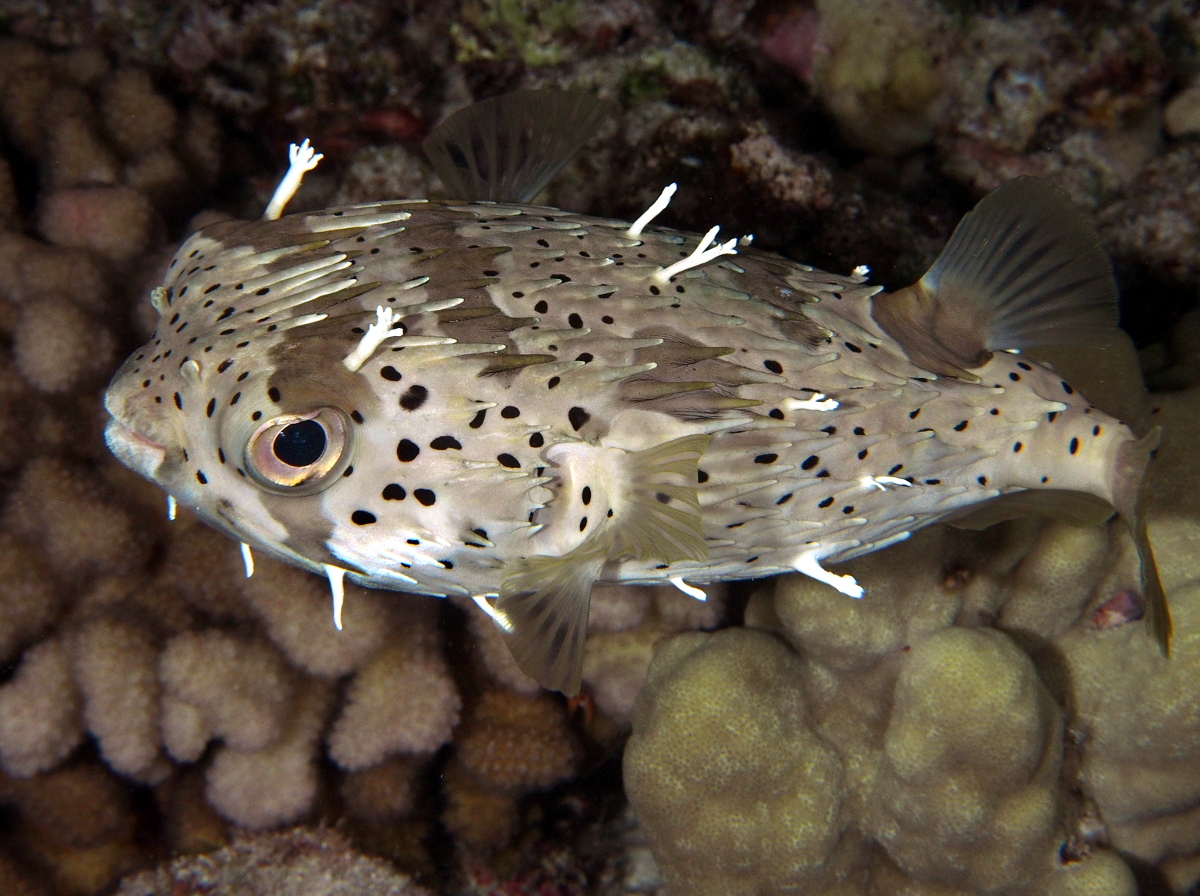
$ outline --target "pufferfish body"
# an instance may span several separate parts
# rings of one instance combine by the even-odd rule
[[[471,595],[494,615],[521,667],[547,687],[577,692],[590,589],[595,582],[673,583],[697,597],[704,583],[801,571],[857,598],[863,589],[825,566],[888,546],[931,523],[1021,499],[1037,492],[1090,497],[1108,516],[1114,507],[1130,521],[1142,553],[1151,627],[1165,646],[1170,622],[1135,503],[1155,433],[1140,439],[1049,369],[1008,351],[1049,342],[1101,342],[1115,326],[1116,294],[1108,262],[1089,227],[1056,190],[1028,178],[998,188],[965,218],[932,270],[916,285],[889,295],[865,283],[865,272],[838,277],[744,245],[525,204],[586,135],[601,106],[581,96],[523,93],[470,106],[433,134],[430,153],[448,186],[489,201],[389,201],[206,227],[182,244],[155,299],[161,318],[156,334],[117,373],[106,396],[109,445],[119,458],[238,541],[329,577],[338,595],[343,575],[367,586],[440,596]]]

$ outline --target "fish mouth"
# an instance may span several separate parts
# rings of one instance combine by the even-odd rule
[[[155,478],[154,474],[166,458],[166,448],[142,436],[113,417],[106,426],[104,435],[107,446],[114,456],[129,468],[152,480]]]

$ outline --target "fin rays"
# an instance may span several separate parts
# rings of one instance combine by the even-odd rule
[[[461,199],[528,203],[597,130],[611,110],[609,104],[582,93],[523,90],[478,102],[449,116],[426,140],[422,146],[436,171],[451,192]]]
[[[1083,345],[1109,342],[1117,324],[1117,293],[1110,263],[1090,225],[1059,190],[1035,178],[1018,178],[994,190],[964,217],[937,261],[917,284],[890,294],[880,294],[872,301],[875,321],[905,348],[913,362],[942,375],[958,376],[985,363],[993,351],[1051,344]]]

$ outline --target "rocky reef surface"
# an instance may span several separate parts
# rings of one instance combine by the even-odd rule
[[[633,0],[518,0],[178,3],[168,16],[151,0],[0,0],[0,893],[54,895],[214,892],[253,879],[253,893],[788,893],[938,896],[986,894],[1185,894],[1200,882],[1200,480],[1196,460],[1200,413],[1200,14],[1186,2],[1011,3],[987,0],[713,0],[684,5]],[[281,172],[288,142],[308,136],[328,157],[296,199],[297,207],[437,193],[441,186],[419,156],[419,141],[448,110],[519,86],[591,90],[617,102],[615,119],[549,189],[545,201],[588,213],[634,217],[672,180],[681,187],[663,223],[702,232],[714,222],[803,261],[842,273],[867,262],[876,282],[898,287],[919,277],[964,211],[986,190],[1021,173],[1050,178],[1087,212],[1116,263],[1124,324],[1137,343],[1150,397],[1127,375],[1097,387],[1166,429],[1152,486],[1151,531],[1178,628],[1171,660],[1162,660],[1144,634],[1132,550],[1117,526],[1087,530],[1028,520],[974,533],[938,528],[851,565],[871,597],[851,603],[798,576],[733,588],[700,605],[672,590],[600,589],[594,600],[581,700],[540,691],[513,666],[492,624],[473,606],[348,587],[344,632],[330,628],[325,583],[263,559],[246,580],[237,546],[184,514],[168,525],[163,496],[107,455],[99,395],[114,367],[154,326],[147,295],[181,238],[216,216],[257,217]]]

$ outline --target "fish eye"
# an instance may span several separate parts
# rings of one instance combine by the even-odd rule
[[[323,408],[308,413],[283,415],[267,420],[257,428],[246,444],[245,455],[247,468],[261,484],[274,491],[310,493],[331,484],[348,461],[348,427],[341,412],[332,408]]]

